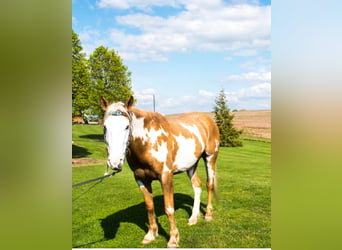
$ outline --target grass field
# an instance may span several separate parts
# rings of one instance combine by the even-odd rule
[[[217,163],[218,167],[218,183],[219,203],[214,203],[214,218],[212,222],[205,222],[202,216],[197,224],[190,227],[187,222],[191,212],[193,200],[193,190],[186,174],[175,175],[175,213],[176,223],[180,233],[180,248],[271,248],[271,166],[270,159],[271,143],[266,141],[244,140],[244,146],[237,148],[221,148]],[[72,248],[165,248],[169,235],[169,224],[163,208],[163,198],[159,182],[153,182],[154,197],[159,228],[159,235],[154,242],[148,245],[140,244],[147,230],[147,217],[142,195],[133,177],[131,170],[125,165],[122,172],[101,182],[96,182],[73,188],[72,215]],[[102,140],[102,127],[93,125],[73,125],[73,158],[86,157],[96,159],[106,159],[103,153],[104,147]],[[73,183],[77,183],[102,176],[105,170],[105,164],[73,167]],[[204,216],[207,194],[205,188],[205,172],[203,162],[199,163],[199,174],[202,180],[201,211]]]

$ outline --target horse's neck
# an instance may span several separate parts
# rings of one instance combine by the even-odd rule
[[[162,115],[158,113],[154,112],[151,112],[132,107],[130,111],[131,112],[132,122],[131,120],[132,126],[132,135],[142,135],[142,134],[146,135],[146,128],[149,132],[151,128],[154,128],[155,130],[162,129],[167,132],[169,127],[167,119]]]
[[[145,119],[149,114],[149,112],[136,108],[132,107],[130,111],[132,120],[131,122],[132,124],[132,129],[135,130],[143,130],[146,122]]]

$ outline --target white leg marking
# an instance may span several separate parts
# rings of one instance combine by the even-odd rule
[[[136,180],[136,182],[141,190],[142,191],[143,191],[143,187],[144,189],[145,187],[142,181],[138,180]]]
[[[174,214],[174,208],[170,206],[166,208],[166,212],[169,214]]]
[[[212,168],[212,164],[211,166],[210,161],[213,156],[214,155],[211,155],[207,157],[207,161],[206,165],[208,172],[209,183],[212,184],[213,184],[215,176],[215,173],[213,169]]]
[[[154,235],[154,233],[149,231],[145,236],[142,242],[143,244],[147,244],[150,243],[155,240],[156,236],[158,236],[158,235],[157,231]]]
[[[188,223],[189,225],[193,225],[197,223],[198,218],[200,214],[200,202],[201,188],[199,187],[195,187],[193,184],[194,194],[194,203],[192,211],[192,214],[190,218]]]
[[[215,152],[218,152],[220,143],[219,140],[215,140],[216,145],[215,150]]]

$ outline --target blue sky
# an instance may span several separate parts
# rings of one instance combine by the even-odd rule
[[[215,97],[222,88],[226,91],[229,109],[245,109],[250,110],[271,109],[271,1],[245,0],[234,0],[230,1],[216,0],[205,1],[201,0],[72,0],[72,27],[79,36],[84,50],[88,55],[92,53],[96,47],[102,45],[115,50],[121,57],[124,63],[132,73],[132,85],[135,97],[138,101],[136,106],[148,110],[153,110],[153,93],[156,98],[156,111],[166,114],[179,113],[194,111],[209,112],[213,110]]]

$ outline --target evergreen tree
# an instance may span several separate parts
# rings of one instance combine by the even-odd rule
[[[92,81],[91,92],[91,107],[93,114],[99,116],[97,117],[102,117],[103,111],[100,106],[100,97],[104,96],[109,102],[126,101],[133,93],[131,89],[131,72],[129,72],[127,66],[123,65],[122,61],[119,55],[113,50],[100,46],[90,55],[89,62],[90,69]]]
[[[82,53],[83,48],[82,48],[80,40],[77,34],[72,30],[72,117],[80,117],[85,118],[85,114],[89,107],[89,95],[90,79],[90,75],[87,63],[87,60],[84,53]]]
[[[219,129],[220,135],[220,146],[225,147],[231,147],[242,146],[242,140],[240,137],[242,130],[237,130],[237,129],[233,127],[232,121],[234,117],[234,115],[229,113],[231,112],[230,111],[227,105],[227,102],[224,90],[221,90],[215,100],[216,107],[215,105],[214,109],[216,122]]]

